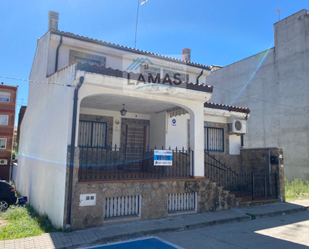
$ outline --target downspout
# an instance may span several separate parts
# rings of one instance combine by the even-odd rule
[[[197,78],[196,81],[197,84],[199,84],[199,79],[203,74],[203,69]]]
[[[73,178],[74,158],[75,145],[76,127],[77,108],[78,106],[78,92],[84,81],[84,76],[81,76],[77,85],[74,91],[73,108],[72,126],[71,141],[70,151],[69,172],[68,190],[67,209],[67,214],[66,229],[70,229],[71,225],[71,212],[72,200],[73,182]]]
[[[59,44],[58,45],[56,51],[55,67],[54,73],[55,72],[58,70],[58,63],[59,51],[60,47],[62,44],[62,40],[63,36],[61,35]]]

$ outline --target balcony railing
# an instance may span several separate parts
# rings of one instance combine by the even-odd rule
[[[115,147],[111,148],[90,148],[80,147],[80,155],[79,182],[106,181],[133,180],[146,179],[165,179],[169,178],[178,179],[190,178],[190,155],[194,152],[189,150],[180,150],[176,149],[172,151],[173,158],[172,162],[172,166],[154,166],[154,149],[148,149],[132,147],[120,148]]]

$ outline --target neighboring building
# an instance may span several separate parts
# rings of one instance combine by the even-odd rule
[[[15,115],[16,101],[17,91],[17,87],[5,85],[2,83],[0,86],[0,179],[9,181],[10,177],[11,154],[12,152],[14,127]]]
[[[309,15],[307,10],[302,10],[274,24],[274,47],[213,72],[207,78],[207,84],[213,85],[215,89],[212,100],[220,103],[244,106],[248,106],[251,111],[251,117],[248,122],[248,135],[246,135],[244,140],[247,147],[264,147],[266,146],[283,147],[285,154],[285,176],[290,180],[297,178],[309,180],[309,115],[307,115],[309,108],[309,72],[308,68],[309,62]]]
[[[39,40],[30,76],[28,104],[20,129],[18,164],[14,178],[18,191],[29,197],[30,204],[39,212],[48,214],[55,226],[79,228],[108,224],[122,216],[126,219],[152,219],[164,217],[177,211],[188,212],[201,212],[231,208],[237,206],[239,201],[232,194],[218,186],[220,180],[226,180],[226,185],[235,183],[236,176],[245,168],[250,168],[251,164],[244,155],[250,154],[252,160],[264,160],[258,167],[259,172],[270,171],[279,173],[278,162],[271,165],[270,156],[282,159],[282,151],[277,149],[267,149],[262,158],[259,153],[243,151],[243,136],[246,132],[246,123],[250,113],[249,108],[245,108],[209,103],[214,87],[203,84],[213,68],[190,61],[190,49],[183,49],[182,60],[92,39],[66,32],[58,32],[58,13],[49,12],[49,31]],[[214,157],[219,156],[223,161],[230,161],[234,168],[230,169]],[[268,177],[263,186],[274,181]],[[273,196],[282,195],[276,191],[271,191]]]
[[[18,126],[14,126],[13,137],[13,151],[16,152],[17,146],[17,140]]]

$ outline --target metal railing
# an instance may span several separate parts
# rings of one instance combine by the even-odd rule
[[[237,198],[238,197],[245,198],[249,198],[253,200],[258,199],[263,199],[272,197],[277,199],[278,193],[278,181],[276,173],[264,173],[244,172],[238,173],[238,174],[229,167],[215,158],[215,156],[211,155],[205,150],[205,176],[212,181],[217,182],[221,186],[235,194]]]
[[[219,185],[224,187],[225,189],[233,191],[231,190],[235,189],[235,188],[237,181],[238,177],[237,173],[223,163],[219,160],[214,157],[216,156],[210,155],[208,151],[204,151],[204,156],[205,176],[213,181],[218,183]]]
[[[156,149],[130,147],[120,148],[115,147],[111,148],[90,148],[80,147],[79,182],[127,180],[150,179],[179,178],[190,178],[190,155],[194,152],[191,150],[177,150],[179,149],[172,150],[173,157],[172,166],[154,166],[154,150]]]

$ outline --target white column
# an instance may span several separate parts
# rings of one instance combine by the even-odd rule
[[[193,173],[192,175],[196,177],[204,177],[204,107],[203,103],[202,103],[192,108],[191,107],[190,116],[190,147],[194,152],[193,157],[191,160],[191,169],[193,169]],[[192,162],[193,164],[194,162],[194,167],[192,167]],[[192,161],[193,158],[193,162]]]

